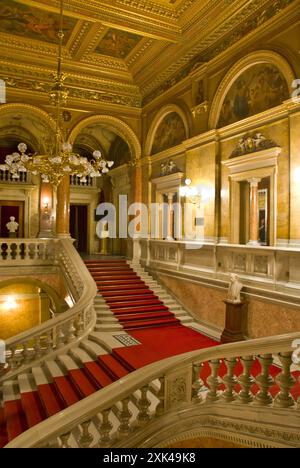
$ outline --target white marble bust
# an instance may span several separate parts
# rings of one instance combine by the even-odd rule
[[[238,276],[237,275],[232,273],[230,276],[230,282],[229,286],[228,293],[227,301],[236,304],[240,304],[242,303],[241,298],[241,291],[243,287],[243,285],[239,280]]]
[[[10,217],[10,221],[6,224],[6,227],[9,232],[15,234],[19,227],[19,224],[15,221],[15,217],[11,216],[13,217]]]

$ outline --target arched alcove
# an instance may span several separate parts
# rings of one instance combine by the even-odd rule
[[[209,129],[220,128],[230,124],[262,112],[279,105],[291,96],[291,89],[292,83],[295,77],[292,69],[288,62],[279,54],[271,51],[258,51],[248,55],[236,63],[227,74],[221,83],[216,93],[212,104],[209,122]]]

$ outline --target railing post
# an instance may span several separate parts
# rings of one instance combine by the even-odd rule
[[[200,402],[202,401],[202,397],[200,394],[200,389],[204,386],[204,382],[203,381],[200,377],[200,372],[202,368],[202,363],[194,363],[193,366],[193,374],[194,374],[192,387],[193,391],[192,400],[196,402]]]
[[[238,382],[240,385],[242,389],[239,393],[238,399],[244,404],[248,404],[252,402],[253,400],[253,396],[251,392],[250,391],[252,384],[253,386],[254,381],[253,377],[251,375],[251,369],[254,362],[254,360],[252,356],[248,356],[244,357],[241,357],[241,361],[243,365],[243,374],[238,378]]]
[[[227,389],[223,392],[222,396],[226,402],[230,403],[231,402],[235,400],[236,400],[236,395],[234,391],[234,387],[237,383],[237,379],[234,375],[234,370],[237,362],[236,358],[227,358],[229,359],[224,359],[224,361],[227,367],[227,374],[224,376],[223,381]]]
[[[207,400],[213,402],[219,400],[220,396],[218,390],[220,383],[221,383],[218,374],[220,366],[220,360],[218,359],[212,359],[209,363],[211,370],[211,375],[208,377],[207,382],[209,385],[210,390],[209,391],[207,395]]]
[[[271,366],[273,362],[273,358],[271,354],[267,354],[258,357],[260,363],[262,368],[261,374],[256,378],[256,382],[260,388],[260,390],[256,396],[254,400],[255,404],[262,406],[266,406],[272,404],[273,399],[269,391],[270,388],[274,382],[271,376],[269,371]]]
[[[282,364],[282,372],[274,379],[280,388],[280,392],[275,399],[275,405],[283,408],[287,408],[295,405],[295,401],[290,393],[290,391],[293,386],[296,380],[292,377],[290,369],[292,364],[292,353],[279,353],[279,358]]]

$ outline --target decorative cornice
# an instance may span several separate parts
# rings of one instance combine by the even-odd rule
[[[269,0],[254,0],[235,15],[230,17],[226,22],[221,24],[218,29],[205,36],[195,47],[165,70],[147,85],[140,89],[144,97],[143,105],[147,104],[173,86],[187,76],[197,65],[201,66],[205,62],[209,61],[216,57],[244,37],[263,25],[269,20],[280,13],[290,5],[299,0],[278,0],[275,4]],[[224,40],[224,31],[228,32],[227,36]]]

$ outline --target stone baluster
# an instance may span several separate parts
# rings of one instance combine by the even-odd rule
[[[40,336],[36,336],[34,340],[34,359],[39,359],[42,355],[41,341],[41,337]]]
[[[63,347],[64,345],[65,336],[63,332],[62,326],[58,326],[56,332],[56,348],[59,349]]]
[[[160,416],[164,414],[165,412],[165,380],[164,376],[163,376],[159,378],[160,383],[160,387],[157,397],[159,400],[159,402],[156,408],[156,416]]]
[[[52,330],[50,330],[46,333],[45,342],[45,352],[46,354],[51,353],[53,349],[53,345]]]
[[[211,369],[211,375],[208,377],[207,382],[209,386],[209,390],[207,394],[207,400],[211,402],[213,402],[219,400],[220,396],[218,390],[219,386],[221,382],[219,376],[218,376],[220,365],[221,363],[219,359],[214,359],[210,361],[209,360],[209,364]]]
[[[9,366],[12,370],[18,367],[17,363],[16,354],[16,345],[14,345],[9,348],[11,354],[7,360]]]
[[[74,325],[74,320],[71,320],[68,324],[68,335],[67,342],[69,343],[75,340],[76,340],[76,327]]]
[[[9,243],[7,249],[8,254],[7,257],[8,260],[12,260],[14,257],[14,253],[13,244],[11,243]]]
[[[282,371],[275,379],[276,382],[280,389],[280,391],[275,399],[275,405],[283,408],[287,408],[295,405],[295,401],[290,392],[291,389],[295,383],[295,380],[291,374],[292,357],[292,353],[280,353],[278,355],[282,365]]]
[[[130,401],[129,398],[125,398],[122,402],[122,409],[119,416],[120,424],[118,431],[120,437],[123,437],[129,434],[130,430],[130,420],[132,416],[132,412],[130,411],[128,406]]]
[[[241,403],[246,404],[248,404],[253,401],[253,396],[250,390],[254,382],[254,380],[252,376],[251,375],[251,369],[254,362],[254,360],[252,356],[241,357],[241,362],[243,365],[243,374],[238,378],[238,382],[242,388],[238,396]]]
[[[33,258],[35,259],[39,259],[39,247],[38,243],[35,243],[34,246],[34,256]]]
[[[61,442],[61,448],[72,448],[69,444],[69,440],[71,436],[71,432],[67,432],[69,433],[66,433],[60,436],[59,438]]]
[[[79,439],[79,446],[82,448],[89,448],[91,445],[93,441],[93,437],[89,430],[89,429],[91,422],[92,421],[87,421],[81,424],[82,432]]]
[[[151,403],[147,397],[148,389],[149,391],[149,386],[147,385],[143,387],[142,387],[140,391],[141,391],[141,396],[137,404],[139,411],[137,418],[140,425],[144,425],[148,422],[150,418],[149,413],[149,408],[151,404]]]
[[[202,368],[202,363],[197,363],[193,364],[193,371],[194,377],[192,386],[193,390],[193,395],[192,397],[193,401],[197,402],[201,402],[202,401],[202,397],[200,394],[200,389],[204,386],[204,382],[203,381],[200,377],[200,373]]]
[[[28,257],[29,259],[28,252],[28,246],[25,242],[23,245],[23,258],[25,261]]]
[[[23,350],[22,355],[22,364],[26,364],[30,362],[31,360],[31,354],[28,348],[29,343],[27,342],[23,342],[25,343],[22,343]]]
[[[16,259],[21,260],[22,258],[22,244],[20,243],[19,242],[16,246]]]
[[[84,312],[81,312],[79,315],[77,322],[77,336],[81,337],[84,331]]]
[[[255,397],[254,401],[256,405],[265,406],[272,404],[273,399],[269,391],[270,388],[274,382],[273,378],[271,376],[269,371],[271,366],[273,362],[273,358],[271,354],[267,354],[258,357],[260,363],[262,368],[261,374],[256,378],[256,382],[259,386],[260,390]]]
[[[226,388],[222,395],[223,399],[228,403],[233,401],[237,398],[235,393],[234,388],[237,383],[237,379],[234,374],[234,370],[237,362],[236,358],[227,358],[229,359],[224,359],[224,361],[227,367],[227,373],[224,377],[223,380],[223,384],[224,382]]]
[[[100,439],[99,448],[109,447],[111,444],[112,440],[110,435],[111,429],[112,431],[113,426],[109,419],[109,415],[111,410],[110,409],[102,412],[102,421],[99,425],[98,428],[100,435]]]

